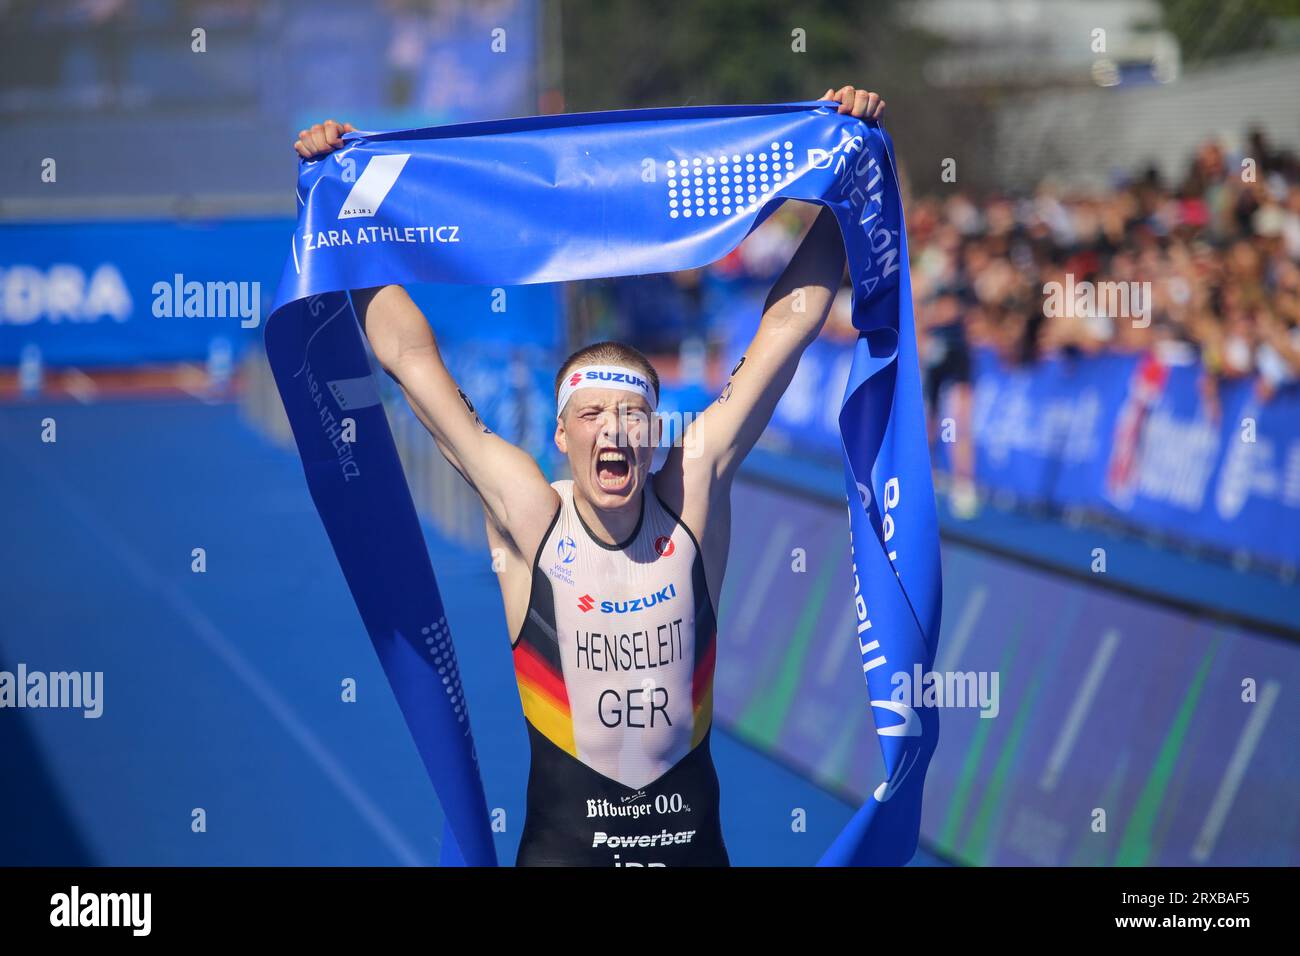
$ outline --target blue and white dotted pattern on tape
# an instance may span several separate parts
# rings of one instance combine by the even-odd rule
[[[458,665],[445,615],[439,618],[439,622],[420,628],[442,681],[446,693],[452,698],[453,708],[458,721],[463,724],[467,715]]]
[[[670,160],[666,162],[669,214],[670,218],[684,218],[738,214],[757,207],[790,176],[795,168],[793,142],[787,141],[783,143],[771,142],[768,152],[696,157],[692,159]]]

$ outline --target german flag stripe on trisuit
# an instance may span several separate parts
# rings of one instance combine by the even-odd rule
[[[527,640],[523,639],[513,648],[514,666],[525,718],[559,748],[573,756],[577,756],[570,705],[562,673],[553,668],[531,645]]]

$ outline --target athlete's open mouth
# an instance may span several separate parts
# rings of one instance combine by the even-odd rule
[[[625,450],[612,448],[602,448],[597,450],[596,473],[597,480],[602,490],[616,492],[623,490],[629,484],[633,463]]]

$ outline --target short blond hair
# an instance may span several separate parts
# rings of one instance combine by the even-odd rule
[[[561,385],[570,370],[578,366],[595,364],[627,366],[643,373],[652,386],[656,402],[659,398],[659,378],[653,366],[643,353],[634,347],[613,341],[602,341],[585,346],[572,353],[562,364],[555,378],[554,389],[557,402]]]

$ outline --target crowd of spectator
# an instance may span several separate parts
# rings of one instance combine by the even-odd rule
[[[1103,351],[1148,352],[1165,364],[1200,364],[1209,401],[1222,379],[1252,377],[1262,401],[1283,386],[1300,380],[1300,161],[1294,153],[1277,150],[1256,130],[1238,155],[1211,140],[1200,146],[1179,182],[1164,182],[1153,169],[1101,192],[1066,190],[1044,183],[1030,195],[976,197],[964,191],[911,197],[907,205],[912,282],[924,365],[960,382],[964,371],[952,357],[973,349],[990,349],[1006,364],[1027,364],[1051,354],[1091,354]],[[712,270],[718,276],[768,278],[789,260],[810,213],[789,205]],[[847,287],[836,303],[827,335],[852,338]],[[1062,302],[1046,292],[1054,286],[1069,294],[1089,283],[1098,294]],[[1123,297],[1105,295],[1108,283],[1124,283]]]
[[[1300,163],[1294,154],[1274,150],[1262,134],[1255,132],[1242,155],[1230,155],[1213,140],[1199,147],[1180,183],[1166,183],[1152,170],[1102,194],[1068,193],[1045,186],[1024,198],[994,197],[978,203],[963,195],[915,200],[909,211],[913,282],[922,329],[959,321],[971,346],[993,348],[1007,363],[1027,363],[1052,353],[1149,352],[1165,364],[1201,364],[1209,397],[1220,378],[1255,377],[1261,399],[1300,377]],[[1050,288],[1078,288],[1085,282],[1100,290],[1103,283],[1119,283],[1137,293],[1126,305],[1099,293],[1081,308],[1054,309]]]

